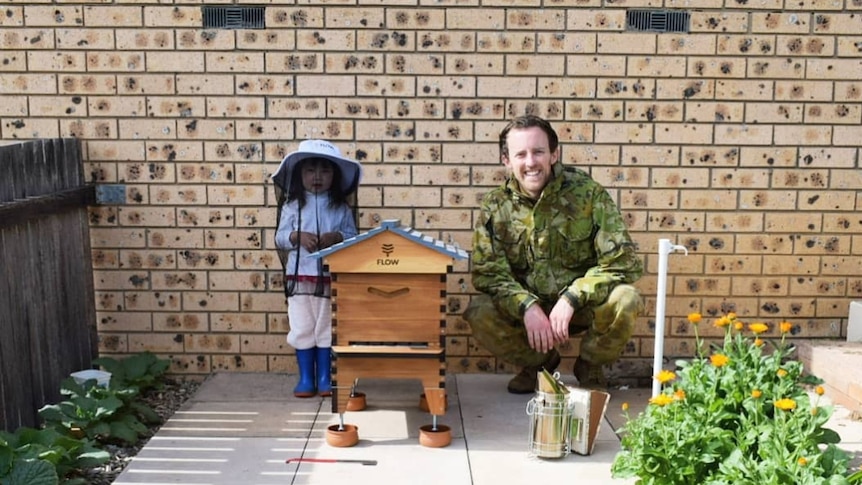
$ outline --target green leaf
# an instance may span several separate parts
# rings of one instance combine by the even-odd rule
[[[57,485],[59,481],[55,468],[52,464],[39,460],[16,460],[13,465],[10,473],[7,477],[3,479],[3,485]]]
[[[126,424],[121,422],[110,423],[110,436],[123,441],[129,444],[134,444],[138,439],[138,433]]]

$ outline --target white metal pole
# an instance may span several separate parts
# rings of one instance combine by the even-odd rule
[[[661,390],[661,385],[655,378],[662,369],[664,346],[665,322],[665,304],[667,288],[668,255],[675,250],[683,250],[687,256],[687,250],[684,246],[678,245],[672,245],[669,239],[660,239],[658,251],[658,275],[656,301],[656,321],[654,351],[654,357],[652,387],[652,397],[657,396]]]

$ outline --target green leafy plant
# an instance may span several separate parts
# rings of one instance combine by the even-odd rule
[[[107,462],[110,457],[108,452],[97,448],[92,441],[72,438],[60,433],[53,429],[38,429],[22,427],[14,433],[0,432],[0,484],[25,484],[29,485],[62,483],[66,485],[77,485],[87,483],[85,479],[77,475],[83,470]]]
[[[645,410],[636,417],[629,416],[627,404],[622,407],[628,422],[620,429],[622,449],[612,464],[612,476],[619,478],[638,477],[637,484],[690,485],[799,485],[860,483],[848,473],[849,456],[835,445],[841,440],[837,433],[824,427],[834,409],[820,402],[822,380],[803,373],[803,364],[791,358],[794,350],[784,339],[792,327],[787,321],[779,324],[780,340],[769,345],[761,338],[771,328],[763,323],[753,323],[747,327],[732,314],[717,319],[715,325],[724,329],[723,345],[713,345],[708,356],[698,332],[701,315],[693,312],[688,318],[694,328],[697,347],[696,357],[688,361],[678,361],[676,371],[664,370],[654,377],[662,383],[662,391],[651,399]]]
[[[94,360],[93,364],[98,365],[111,374],[110,387],[119,389],[136,388],[140,393],[155,387],[161,384],[162,380],[170,365],[170,361],[166,359],[160,359],[150,352],[143,352],[121,359],[117,359],[110,357],[101,357]]]

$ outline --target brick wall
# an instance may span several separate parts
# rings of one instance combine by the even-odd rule
[[[625,356],[628,377],[648,376],[652,356],[658,239],[667,238],[688,248],[689,256],[670,256],[666,355],[690,356],[692,340],[684,321],[691,310],[713,315],[733,310],[749,321],[793,321],[797,337],[842,337],[851,299],[862,297],[862,173],[859,166],[862,128],[862,0],[703,0],[691,12],[690,33],[626,32],[627,8],[687,9],[691,3],[672,0],[512,0],[235,2],[247,6],[265,6],[265,30],[202,29],[201,3],[191,1],[11,2],[0,8],[0,140],[5,144],[34,138],[77,137],[84,140],[88,179],[100,185],[103,203],[91,209],[91,228],[101,352],[112,355],[148,349],[173,359],[173,372],[293,371],[292,349],[283,341],[288,326],[278,261],[273,249],[276,207],[269,175],[300,140],[314,136],[333,140],[366,167],[358,198],[359,229],[374,228],[382,219],[397,218],[428,234],[469,249],[472,224],[481,194],[504,179],[494,140],[510,116],[530,111],[552,119],[563,140],[563,161],[589,170],[618,200],[649,269],[640,283],[650,314],[641,318]],[[509,371],[474,343],[460,315],[472,292],[467,264],[459,262],[449,280],[449,372]],[[574,343],[563,350],[569,365],[578,349]]]

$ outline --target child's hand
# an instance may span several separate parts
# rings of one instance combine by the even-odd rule
[[[309,252],[313,252],[317,251],[319,242],[317,236],[311,233],[307,232],[297,232],[298,241],[298,245],[304,248]]]
[[[327,248],[342,241],[343,239],[341,233],[337,232],[329,232],[321,235],[320,240],[320,249]]]

